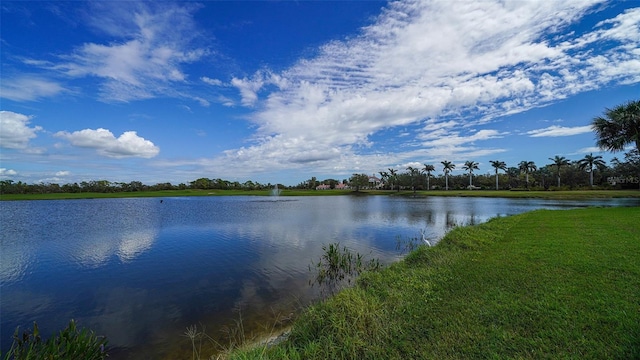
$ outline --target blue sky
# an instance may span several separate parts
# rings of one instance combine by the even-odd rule
[[[632,1],[569,0],[565,1],[426,1],[367,1],[41,2],[1,2],[0,178],[17,181],[67,183],[95,180],[187,183],[201,177],[293,185],[312,177],[343,179],[353,174],[434,164],[439,172],[444,159],[460,165],[469,159],[480,163],[480,173],[492,171],[488,160],[501,160],[512,166],[525,159],[543,167],[555,154],[576,160],[591,152],[609,159],[623,154],[599,153],[589,123],[606,109],[640,97],[640,2]]]

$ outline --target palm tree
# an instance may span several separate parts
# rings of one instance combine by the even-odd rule
[[[431,189],[430,188],[430,175],[432,171],[435,171],[435,167],[433,165],[425,164],[424,165],[423,171],[427,174],[427,190]]]
[[[553,158],[549,158],[549,160],[553,161],[553,162],[552,166],[556,166],[557,174],[557,186],[560,187],[560,170],[562,166],[568,165],[570,164],[569,160],[562,156],[557,155]]]
[[[455,164],[445,160],[440,163],[443,165],[443,171],[445,175],[445,189],[448,190],[448,176],[450,172],[454,169],[455,169]]]
[[[545,190],[547,190],[549,185],[548,185],[546,181],[547,177],[551,177],[553,175],[549,165],[547,165],[540,168],[539,168],[537,172],[540,177],[541,182],[542,186]]]
[[[473,170],[479,170],[478,163],[473,161],[466,161],[463,166],[463,169],[469,172],[469,188],[470,190],[473,185],[472,184],[472,178]]]
[[[412,188],[415,196],[416,190],[416,179],[419,178],[422,173],[420,169],[410,166],[405,169],[409,171],[409,172]]]
[[[520,173],[521,173],[519,168],[517,167],[509,167],[505,171],[509,179],[509,188],[516,187],[517,187],[518,183],[517,184],[517,179]],[[514,179],[516,179],[516,182],[514,186],[514,183]]]
[[[637,150],[640,151],[640,100],[636,100],[617,106],[612,109],[606,109],[603,117],[597,117],[592,120],[592,129],[596,132],[597,138],[597,144],[601,149],[605,149],[614,152],[624,150],[625,146],[632,143],[635,143]]]
[[[606,165],[605,161],[604,161],[600,155],[594,156],[591,152],[589,155],[585,155],[585,157],[577,162],[578,165],[581,170],[587,169],[590,175],[590,186],[593,187],[593,179],[594,165],[598,167],[602,167]]]
[[[384,171],[380,171],[379,174],[381,175],[381,179],[383,184],[388,184],[389,174],[388,172]]]
[[[391,190],[393,190],[395,181],[397,179],[396,172],[398,172],[394,169],[390,168],[387,170],[389,170],[391,185]],[[398,190],[399,192],[399,187]]]
[[[414,182],[414,180],[415,168],[414,168],[411,166],[410,166],[405,169],[409,172],[409,177],[411,181],[412,190],[413,189],[415,189]]]
[[[525,173],[526,177],[527,190],[529,187],[529,173],[533,172],[534,171],[538,169],[533,161],[521,161],[518,166],[518,167],[520,171]]]
[[[506,168],[506,163],[502,161],[494,160],[496,161],[490,161],[491,165],[491,166],[495,168],[496,186],[496,190],[499,190],[498,175],[498,171],[501,170],[506,171],[507,167]]]

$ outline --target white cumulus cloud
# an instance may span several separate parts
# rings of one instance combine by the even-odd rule
[[[533,130],[526,132],[531,137],[558,137],[578,135],[580,134],[592,132],[591,126],[564,127],[555,125],[546,128]]]
[[[102,155],[115,158],[133,157],[152,158],[159,154],[160,149],[150,141],[138,136],[135,131],[126,131],[117,138],[107,129],[100,128],[95,130],[91,129],[86,129],[70,133],[65,131],[57,132],[54,136],[68,140],[74,146],[95,149]]]
[[[11,149],[27,149],[30,140],[37,137],[37,132],[42,130],[41,126],[28,127],[32,117],[9,111],[0,111],[0,147]]]

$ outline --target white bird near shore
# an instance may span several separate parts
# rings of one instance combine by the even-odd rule
[[[421,229],[421,237],[423,242],[425,243],[430,247],[432,246],[431,242],[429,240],[426,236],[425,231],[424,229]]]

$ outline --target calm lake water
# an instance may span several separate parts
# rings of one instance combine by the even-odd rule
[[[446,197],[413,198],[332,196],[326,197],[204,197],[164,198],[110,199],[0,202],[0,235],[1,337],[2,349],[8,349],[15,327],[30,328],[35,320],[44,335],[63,329],[71,318],[109,338],[113,359],[162,358],[190,358],[190,343],[183,335],[188,325],[205,326],[209,335],[220,339],[229,336],[221,329],[242,319],[248,331],[256,324],[267,325],[318,298],[317,289],[309,287],[309,264],[318,259],[324,244],[337,242],[387,263],[403,256],[396,248],[397,240],[419,237],[422,231],[435,242],[452,226],[480,223],[492,217],[516,214],[539,208],[569,208],[587,206],[640,206],[640,199],[612,199],[569,201],[529,199],[455,198]]]

